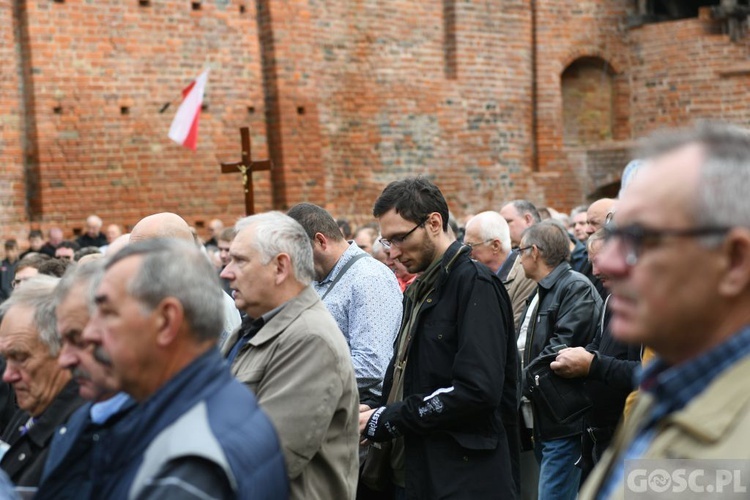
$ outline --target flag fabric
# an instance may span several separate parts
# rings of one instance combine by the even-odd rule
[[[169,138],[177,143],[182,145],[195,151],[197,146],[197,139],[198,125],[204,93],[207,81],[209,71],[207,68],[202,74],[187,87],[182,91],[183,99],[173,120],[169,132]]]

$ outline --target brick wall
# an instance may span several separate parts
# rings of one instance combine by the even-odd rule
[[[20,47],[15,41],[20,25],[12,7],[14,2],[10,0],[0,0],[0,43],[0,59],[3,63],[3,69],[0,78],[0,159],[0,225],[3,229],[2,237],[24,239],[26,235],[25,181],[23,167],[24,166],[22,144],[23,101],[21,97],[21,74],[22,68],[19,51]]]
[[[272,158],[275,171],[254,174],[257,210],[282,209],[301,201],[313,201],[357,223],[369,220],[372,202],[387,183],[407,175],[426,174],[440,184],[456,216],[500,207],[509,198],[523,197],[564,211],[582,202],[604,182],[614,182],[630,141],[662,125],[680,124],[697,117],[713,117],[748,123],[748,39],[731,42],[704,9],[700,18],[628,28],[629,0],[392,0],[264,0],[160,1],[78,0],[26,2],[25,18],[14,21],[12,1],[0,0],[2,26],[0,53],[7,68],[0,83],[0,148],[3,154],[0,212],[6,238],[32,227],[62,226],[70,237],[89,213],[97,213],[106,221],[131,225],[145,214],[166,210],[178,212],[193,224],[219,217],[229,223],[244,212],[239,175],[220,175],[219,162],[239,160],[239,126],[250,126],[255,158]],[[165,137],[182,89],[207,66],[212,68],[196,154],[174,144]],[[603,98],[590,96],[609,94],[611,131],[599,135],[587,120]],[[597,88],[588,61],[607,66],[607,89]],[[565,136],[584,125],[587,141],[566,143]],[[27,171],[32,191],[27,215],[23,173]],[[566,110],[582,107],[582,113],[566,125]],[[170,100],[175,104],[161,115],[159,109]]]

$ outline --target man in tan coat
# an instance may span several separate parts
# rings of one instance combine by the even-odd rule
[[[683,491],[685,498],[704,498],[703,492],[731,492],[726,498],[746,498],[746,491],[732,488],[746,488],[750,470],[750,396],[747,385],[750,374],[750,207],[746,198],[750,185],[750,132],[725,125],[705,125],[655,138],[645,152],[646,164],[625,191],[614,215],[615,226],[608,227],[609,239],[596,259],[601,272],[608,275],[612,293],[609,303],[612,313],[609,329],[619,341],[649,345],[657,355],[641,375],[639,394],[632,413],[587,481],[580,498],[647,498]]]
[[[237,223],[237,234],[230,247],[231,260],[220,275],[229,281],[237,307],[249,315],[239,330],[234,332],[222,348],[237,379],[248,385],[275,426],[280,438],[290,481],[292,499],[355,499],[359,464],[358,451],[358,392],[348,346],[335,321],[310,285],[314,275],[312,249],[304,229],[290,217],[276,212],[247,217]]]

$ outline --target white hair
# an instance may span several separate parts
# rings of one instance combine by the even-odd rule
[[[256,230],[253,246],[260,252],[263,259],[263,264],[266,264],[278,254],[285,253],[290,257],[296,280],[306,286],[310,284],[314,278],[313,256],[311,243],[303,227],[294,219],[278,211],[274,211],[246,217],[238,221],[235,226],[236,233],[251,226]]]
[[[501,243],[504,252],[510,252],[511,248],[511,242],[508,223],[505,220],[499,213],[492,211],[486,211],[478,214],[468,221],[467,227],[472,224],[477,224],[479,234],[482,241],[498,239]]]
[[[27,280],[20,286],[16,288],[8,299],[0,305],[0,321],[10,309],[16,306],[33,310],[33,323],[38,333],[39,338],[49,349],[50,355],[57,356],[61,347],[61,343],[57,333],[55,310],[54,290],[60,280],[58,278],[45,275],[37,275]]]

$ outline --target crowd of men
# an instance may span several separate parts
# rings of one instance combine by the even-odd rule
[[[733,466],[750,477],[750,395],[743,383],[750,370],[750,205],[744,199],[750,184],[750,132],[724,124],[703,124],[649,138],[617,199],[602,199],[574,209],[568,218],[525,200],[510,200],[457,224],[438,185],[420,176],[389,183],[373,203],[374,222],[356,229],[310,202],[241,219],[231,228],[212,220],[210,239],[203,244],[180,215],[162,212],[144,217],[127,234],[91,215],[78,241],[66,241],[59,229],[29,234],[29,249],[21,255],[16,241],[9,240],[0,272],[3,296],[0,306],[0,498],[92,498],[343,499],[626,498],[633,484],[628,463],[642,459],[735,459]]]

